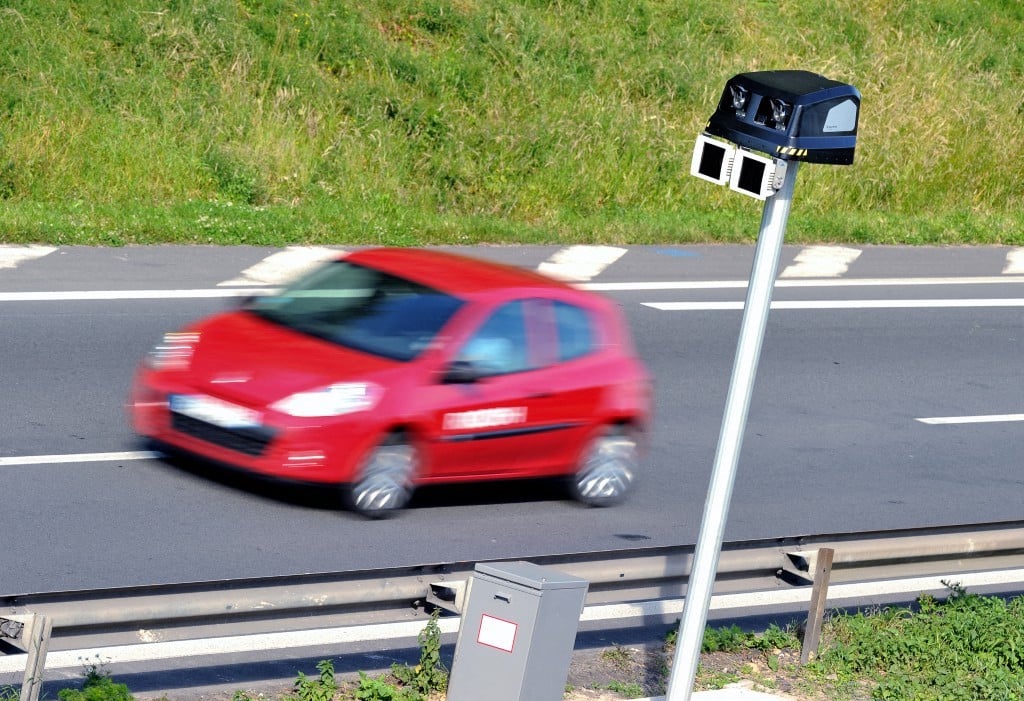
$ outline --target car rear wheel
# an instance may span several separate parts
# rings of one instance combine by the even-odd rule
[[[387,516],[403,508],[411,498],[414,478],[418,467],[418,457],[415,448],[404,438],[396,435],[390,437],[369,452],[357,480],[349,486],[346,493],[347,506],[354,511],[370,517],[378,518]]]
[[[633,488],[638,464],[638,447],[636,439],[628,429],[617,427],[607,430],[593,439],[584,452],[576,473],[571,477],[570,490],[576,500],[592,506],[608,506],[621,502]]]

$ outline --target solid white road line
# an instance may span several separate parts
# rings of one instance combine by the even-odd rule
[[[39,245],[17,246],[4,244],[0,246],[0,269],[9,268],[14,268],[21,262],[38,258],[48,255],[57,250],[56,248]]]
[[[1006,259],[1006,264],[1002,272],[1005,275],[1020,274],[1024,274],[1024,248],[1017,248],[1008,252]]]
[[[549,276],[568,281],[586,281],[596,276],[626,253],[628,249],[608,246],[577,245],[564,248],[552,255],[549,259],[538,266],[538,271]]]
[[[1003,414],[999,415],[952,416],[944,417],[917,418],[916,421],[927,424],[934,425],[966,424],[975,423],[1014,422],[1024,421],[1024,414]]]
[[[1024,283],[1024,276],[1016,277],[982,276],[978,277],[950,278],[946,277],[924,278],[876,278],[816,279],[778,279],[774,285],[778,288],[855,287],[900,286],[938,286]],[[729,281],[689,281],[582,283],[577,287],[596,291],[694,290],[717,289],[745,289],[748,285],[748,280],[733,280]]]
[[[405,622],[316,629],[303,631],[229,636],[192,640],[153,642],[74,650],[50,651],[46,657],[46,669],[80,668],[85,660],[99,659],[108,664],[175,659],[208,655],[281,650],[379,640],[415,639],[427,621],[409,621]],[[848,584],[834,584],[828,588],[828,602],[834,607],[845,601],[862,601],[894,596],[916,597],[924,593],[939,595],[950,592],[946,582],[951,581],[967,589],[1024,583],[1024,569],[942,575]],[[812,593],[809,587],[714,595],[710,603],[710,611],[722,611],[768,606],[807,605]],[[585,606],[580,622],[595,622],[656,616],[672,616],[681,613],[685,601],[680,599],[619,604]],[[23,654],[11,654],[0,657],[0,674],[24,671],[27,656]],[[461,618],[440,618],[438,625],[443,634],[458,632]],[[140,639],[153,639],[144,631],[140,631]]]
[[[0,292],[0,302],[138,300],[216,298],[240,297],[274,292],[274,288],[262,287],[242,288],[141,290],[44,291],[38,292]],[[823,288],[893,286],[931,286],[1002,284],[1024,283],[1024,276],[1002,277],[946,278],[838,279],[805,280],[799,279],[777,280],[775,288]],[[604,283],[577,283],[578,288],[605,292],[629,291],[744,289],[749,284],[746,280],[728,281],[659,281]]]
[[[268,293],[267,288],[237,288],[231,289],[154,290],[127,290],[43,292],[0,292],[0,302],[63,301],[90,301],[176,299],[218,298],[240,297]]]
[[[862,250],[835,246],[812,246],[803,249],[795,258],[794,263],[783,270],[780,277],[785,278],[811,278],[838,277],[844,274],[852,263],[861,255]]]
[[[152,459],[161,457],[162,453],[150,451],[136,451],[132,452],[119,452],[45,455],[6,457],[0,457],[0,467],[13,466],[57,464],[88,462],[114,462]]]
[[[780,310],[864,309],[904,309],[949,308],[1018,307],[1024,307],[1024,299],[997,299],[930,299],[908,300],[848,300],[776,301],[771,303],[771,309]],[[645,306],[663,311],[712,311],[743,310],[744,301],[734,302],[689,302],[641,303]]]
[[[239,277],[219,283],[218,286],[280,285],[289,281],[329,260],[339,257],[345,253],[343,250],[323,247],[309,247],[291,246],[280,252],[271,255],[243,271]]]

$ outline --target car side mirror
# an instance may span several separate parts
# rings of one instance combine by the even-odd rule
[[[477,382],[482,376],[478,367],[470,361],[456,360],[448,364],[443,374],[442,381],[445,384],[471,384]]]

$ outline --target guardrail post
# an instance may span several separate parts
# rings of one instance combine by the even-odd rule
[[[26,667],[20,694],[20,701],[38,701],[42,685],[47,649],[52,630],[52,620],[46,616],[38,614],[28,614],[5,617],[0,617],[0,638],[10,639],[27,653]]]
[[[800,663],[805,666],[813,656],[817,656],[820,639],[834,553],[832,548],[822,548],[818,550],[816,561],[817,565],[814,577],[812,593],[802,648]]]
[[[428,603],[455,614],[459,615],[463,613],[468,595],[469,583],[473,580],[451,580],[451,581],[430,582],[430,590],[427,595],[426,599]]]

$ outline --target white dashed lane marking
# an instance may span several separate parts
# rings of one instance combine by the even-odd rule
[[[783,270],[780,277],[789,278],[797,277],[806,278],[819,278],[838,277],[846,273],[850,265],[863,253],[858,249],[830,246],[813,246],[803,249],[796,257],[794,263]]]
[[[552,255],[549,259],[538,266],[538,271],[546,275],[566,281],[587,281],[597,276],[626,253],[628,249],[608,246],[594,246],[578,245],[564,248]]]
[[[1017,248],[1008,252],[1006,258],[1006,263],[1002,273],[1007,275],[1018,274],[1024,274],[1024,248]]]
[[[17,246],[0,244],[0,269],[9,268],[14,268],[22,262],[43,257],[57,250],[57,248],[39,245]]]
[[[114,462],[153,459],[161,456],[159,452],[147,451],[131,451],[127,452],[115,452],[43,455],[0,457],[0,467],[78,463],[93,462]]]
[[[293,246],[269,256],[258,263],[243,271],[239,277],[219,283],[218,286],[281,285],[289,281],[331,259],[339,257],[344,254],[343,250],[323,247],[305,247]]]
[[[1018,422],[1024,421],[1024,414],[1003,414],[999,415],[952,416],[948,417],[935,417],[921,418],[915,419],[919,422],[932,425],[949,425],[960,424],[983,423]]]

